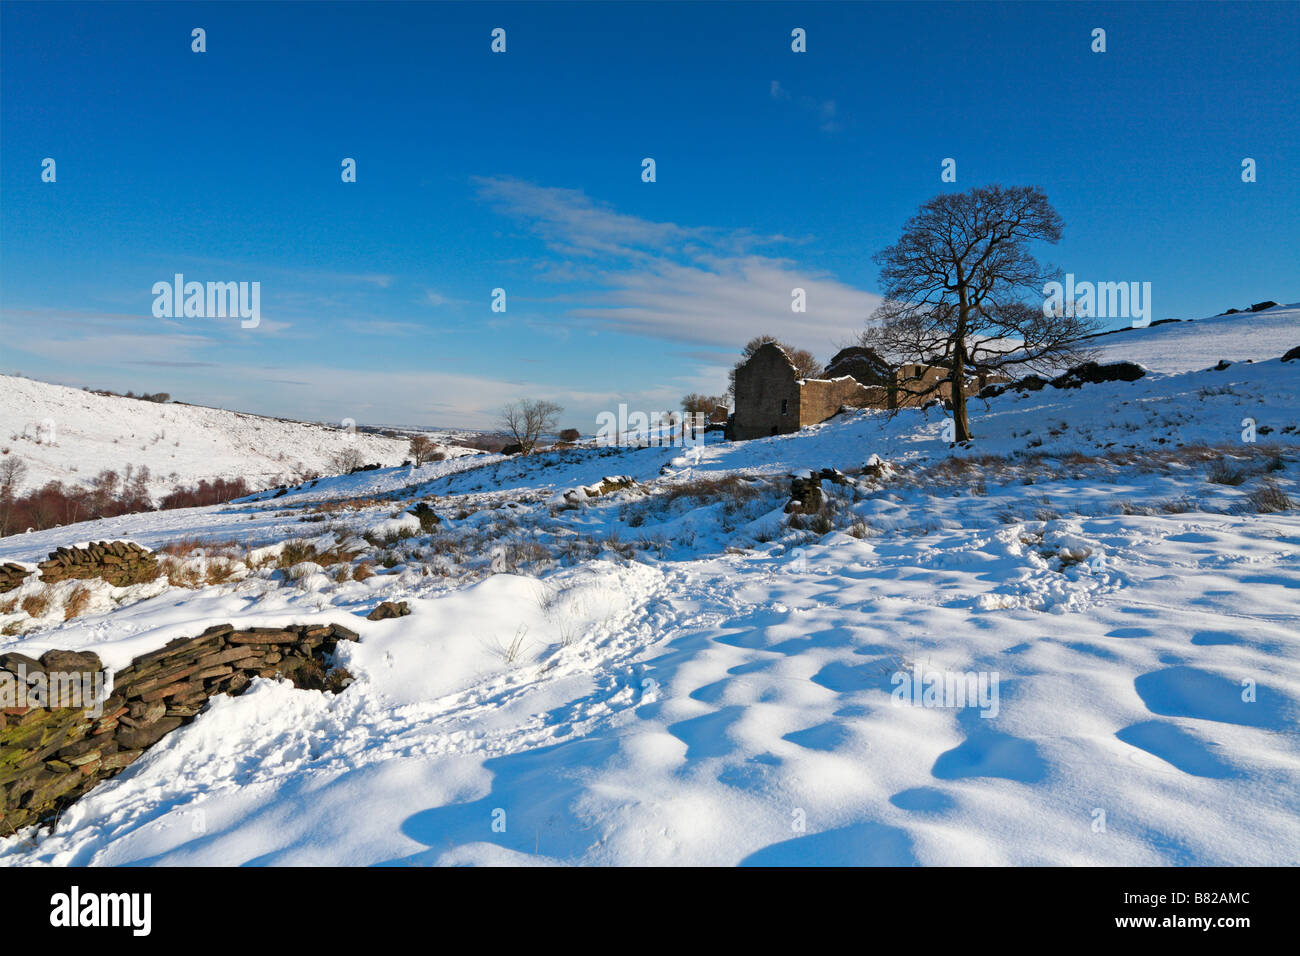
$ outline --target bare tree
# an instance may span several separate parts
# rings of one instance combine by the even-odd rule
[[[768,343],[774,343],[781,348],[794,366],[798,378],[803,379],[818,378],[822,373],[822,367],[810,351],[794,347],[777,339],[775,336],[764,334],[752,338],[744,347],[740,359],[729,372],[729,382],[727,392],[728,399],[734,397],[736,371],[750,359],[759,348]]]
[[[410,438],[408,452],[414,464],[419,466],[432,461],[443,461],[447,456],[440,446],[427,436],[423,435],[417,435]]]
[[[336,473],[341,475],[350,473],[361,467],[365,462],[362,452],[355,444],[346,444],[330,455],[330,466]]]
[[[7,456],[0,460],[0,536],[8,534],[14,501],[20,486],[27,473],[27,463],[16,456]]]
[[[695,393],[690,393],[683,397],[681,405],[683,411],[689,414],[704,414],[707,420],[720,407],[728,406],[728,400],[726,396],[714,396]]]
[[[727,406],[728,400],[726,396],[712,396],[696,393],[690,393],[682,398],[682,409],[686,413],[686,417],[683,421],[682,435],[684,439],[692,435],[698,423],[702,422],[707,425],[718,408]]]
[[[871,317],[860,344],[874,348],[892,362],[912,362],[947,367],[947,377],[929,381],[922,375],[899,378],[899,394],[923,397],[949,388],[957,442],[971,439],[964,388],[970,376],[981,378],[1013,368],[1046,371],[1087,357],[1078,340],[1095,329],[1090,320],[1072,315],[1049,315],[1042,303],[1042,285],[1055,274],[1041,266],[1027,249],[1030,241],[1058,242],[1064,223],[1039,188],[990,186],[937,196],[925,203],[905,225],[900,241],[877,254],[885,300]]]
[[[556,431],[559,416],[564,409],[557,404],[543,400],[522,399],[504,406],[499,420],[505,431],[512,435],[524,454],[530,454],[534,451],[539,438],[542,434]]]

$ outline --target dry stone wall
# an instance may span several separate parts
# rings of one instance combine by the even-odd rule
[[[99,577],[116,586],[125,586],[152,580],[160,574],[156,558],[153,553],[133,542],[122,541],[108,542],[93,542],[85,547],[61,547],[50,553],[49,558],[38,565],[43,581],[52,582],[73,578],[80,579]]]
[[[111,694],[99,705],[82,697],[69,706],[73,699],[55,688],[70,688],[69,674],[81,677],[83,690],[104,672],[96,654],[50,650],[38,660],[16,653],[0,654],[0,769],[0,835],[10,835],[20,827],[47,820],[103,780],[113,777],[169,732],[193,720],[211,696],[241,693],[255,677],[285,677],[304,689],[341,690],[347,673],[328,669],[325,659],[341,640],[357,640],[358,634],[340,625],[301,625],[239,629],[224,623],[209,628],[197,637],[176,639],[157,651],[142,655],[114,675]]]
[[[0,565],[0,594],[14,589],[21,585],[28,575],[34,573],[31,569],[17,563],[7,562]]]

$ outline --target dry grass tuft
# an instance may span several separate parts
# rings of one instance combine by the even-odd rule
[[[1252,509],[1257,513],[1273,513],[1291,510],[1295,507],[1294,502],[1278,485],[1274,480],[1267,478],[1262,480],[1259,488],[1247,496],[1247,501]]]
[[[91,598],[91,591],[84,586],[78,586],[71,593],[65,605],[64,614],[64,620],[71,620],[81,615],[85,610]]]

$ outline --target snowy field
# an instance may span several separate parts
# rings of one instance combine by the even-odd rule
[[[213,624],[341,622],[363,636],[337,653],[357,681],[336,697],[260,678],[244,696],[222,699],[63,814],[55,829],[0,839],[4,864],[430,865],[479,864],[1298,865],[1300,856],[1300,366],[1277,358],[1300,341],[1299,309],[1264,312],[1103,336],[1107,360],[1138,360],[1152,371],[1139,381],[1005,395],[971,404],[974,448],[949,448],[938,411],[854,412],[794,435],[732,444],[713,436],[697,456],[676,448],[572,449],[525,459],[479,456],[333,478],[224,506],[131,516],[0,539],[0,561],[36,562],[58,544],[125,537],[167,552],[171,578],[123,589],[98,582],[82,615],[63,620],[73,583],[27,585],[0,598],[0,650],[94,649],[110,667]],[[899,677],[921,673],[981,676],[998,688],[994,698],[961,706],[899,698]],[[793,520],[783,512],[791,473],[825,467],[847,473],[847,483],[824,482],[825,512]],[[363,616],[381,600],[408,601],[410,616],[371,623]],[[568,493],[615,475],[636,483],[597,497]],[[442,521],[427,532],[406,508],[428,500]],[[21,604],[37,593],[47,600],[34,617]],[[223,566],[223,583],[204,583],[212,564]]]

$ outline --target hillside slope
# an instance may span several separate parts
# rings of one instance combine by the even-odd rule
[[[1185,321],[1167,323],[1136,329],[1127,329],[1093,338],[1090,343],[1101,352],[1100,362],[1132,361],[1158,372],[1173,373],[1206,369],[1225,359],[1230,362],[1257,361],[1278,357],[1300,345],[1300,302],[1253,313],[1246,312]]]
[[[343,429],[185,404],[161,404],[112,396],[11,376],[0,376],[0,448],[24,460],[28,468],[21,488],[30,489],[54,479],[75,484],[87,481],[101,470],[149,467],[154,498],[181,484],[188,486],[202,479],[243,477],[254,489],[292,480],[302,473],[329,473],[331,456],[354,443],[367,463],[398,464],[406,457],[407,442],[364,433],[349,434]]]

